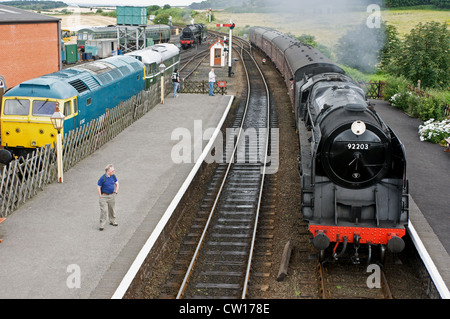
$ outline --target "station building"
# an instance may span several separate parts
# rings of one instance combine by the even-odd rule
[[[61,28],[60,19],[0,4],[0,78],[5,91],[10,88],[26,80],[37,77],[57,71],[61,69]]]

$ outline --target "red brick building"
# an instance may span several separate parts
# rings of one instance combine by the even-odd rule
[[[8,88],[15,86],[26,80],[57,71],[61,69],[61,44],[60,19],[31,12],[4,5],[0,5],[0,78],[4,79],[4,85]]]

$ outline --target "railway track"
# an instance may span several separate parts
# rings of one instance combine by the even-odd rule
[[[259,244],[259,240],[270,239],[270,204],[264,206],[263,197],[265,181],[266,159],[268,150],[270,119],[270,102],[268,89],[263,77],[249,51],[240,47],[241,59],[244,63],[247,76],[247,102],[237,110],[234,122],[226,137],[226,148],[223,154],[224,162],[219,164],[209,186],[201,207],[189,232],[185,237],[169,279],[165,284],[166,292],[163,297],[172,297],[181,298],[245,298],[249,287],[253,256],[270,253],[270,243]],[[258,227],[262,211],[264,224]],[[264,273],[256,273],[255,276],[264,276]]]
[[[191,48],[183,52],[180,56],[180,68],[179,70],[181,78],[186,79],[193,74],[201,64],[205,58],[209,56],[209,46],[211,41],[209,40],[194,48]],[[209,37],[207,38],[214,37],[218,36],[214,33],[208,33]]]
[[[323,299],[394,299],[385,274],[382,268],[375,264],[370,265],[346,263],[347,262],[340,262],[329,264],[319,263],[318,268],[321,285],[320,290],[320,297]],[[369,275],[372,270],[373,274]]]
[[[225,147],[222,163],[209,164],[208,173],[215,170],[204,192],[206,196],[202,200],[202,204],[194,204],[198,209],[193,219],[189,212],[189,226],[178,231],[183,239],[170,253],[170,264],[159,264],[159,269],[164,268],[164,275],[157,279],[158,267],[151,271],[157,280],[148,281],[149,289],[155,291],[151,298],[311,298],[387,298],[381,288],[369,289],[367,282],[369,275],[366,266],[356,266],[343,263],[339,266],[329,262],[321,271],[316,259],[310,257],[316,252],[309,241],[311,236],[305,222],[299,221],[298,216],[290,220],[292,233],[280,235],[280,219],[290,208],[283,212],[277,210],[280,200],[280,193],[289,179],[281,177],[277,179],[277,175],[266,175],[263,181],[257,179],[261,177],[257,172],[261,167],[259,149],[250,147],[256,143],[238,143],[238,128],[242,128],[244,133],[262,127],[269,122],[273,127],[278,126],[273,106],[268,121],[262,121],[261,113],[261,104],[268,105],[274,103],[274,98],[269,101],[258,101],[259,110],[246,109],[242,102],[234,110],[235,121],[227,124],[236,134],[224,135],[231,140],[224,140],[224,145],[237,146],[236,149]],[[408,278],[410,272],[408,268],[396,264],[385,268],[388,280],[392,283],[392,294],[396,299],[411,295],[411,287],[423,285],[415,277],[399,284],[400,278]],[[292,255],[287,276],[283,283],[275,283],[280,252],[288,239],[292,241]],[[270,91],[279,97],[286,95],[284,87],[278,88],[279,80],[277,70],[272,70],[269,77]],[[250,80],[248,98],[252,100],[251,92],[266,85]],[[283,111],[291,114],[291,105],[286,99],[285,104],[289,104]],[[243,43],[234,52],[243,52]],[[398,276],[399,271],[408,273],[408,276]],[[258,209],[256,204],[259,203],[259,218],[255,216]],[[242,56],[239,61],[249,62]],[[268,71],[269,66],[259,66]],[[251,67],[251,77],[256,67]],[[262,55],[255,59],[262,62]],[[172,264],[172,257],[176,256],[176,261]],[[261,93],[255,95],[258,100]],[[296,163],[291,168],[296,170]],[[287,188],[296,189],[295,185]],[[236,38],[235,44],[241,41]],[[235,159],[230,166],[231,158]],[[296,197],[290,193],[290,198]]]
[[[186,79],[198,68],[203,61],[208,55],[209,54],[209,50],[207,48],[205,49],[200,48],[199,50],[195,50],[195,51],[184,54],[180,59],[180,67],[179,71],[180,71],[181,78]]]

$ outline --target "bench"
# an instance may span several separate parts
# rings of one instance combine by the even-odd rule
[[[445,140],[447,144],[447,148],[443,150],[445,151],[443,152],[450,152],[450,137],[445,139],[443,140]]]
[[[0,224],[6,220],[6,218],[0,218]],[[0,239],[0,243],[4,240]]]

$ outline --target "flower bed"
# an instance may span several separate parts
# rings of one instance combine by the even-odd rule
[[[421,141],[429,141],[433,143],[439,143],[443,145],[447,145],[444,139],[450,137],[450,119],[446,119],[441,121],[436,121],[433,119],[431,119],[427,121],[422,125],[419,125],[419,135]]]

